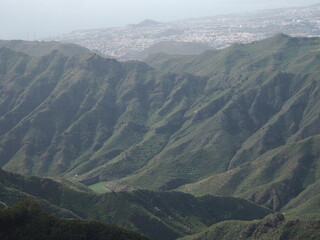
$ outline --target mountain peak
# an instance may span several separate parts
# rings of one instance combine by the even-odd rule
[[[141,22],[135,25],[138,27],[144,27],[156,25],[160,23],[160,22],[155,21],[150,19],[146,19]]]
[[[285,39],[292,38],[288,35],[283,33],[279,33],[277,34],[272,38],[279,39]]]

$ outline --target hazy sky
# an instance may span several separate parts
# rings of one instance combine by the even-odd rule
[[[260,9],[299,6],[320,3],[320,0],[214,0],[111,0],[11,0],[0,0],[0,39],[28,39],[32,40],[35,36],[37,39],[75,30],[83,29],[122,26],[133,23],[137,23],[147,18],[159,21],[169,21],[192,17],[198,17],[237,12],[243,12]]]

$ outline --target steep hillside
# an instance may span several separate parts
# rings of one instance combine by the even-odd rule
[[[228,196],[241,196],[276,210],[280,209],[319,180],[320,96],[319,92],[320,38],[292,38],[281,34],[269,39],[246,45],[235,45],[222,51],[208,51],[197,56],[173,57],[158,55],[147,61],[149,65],[135,61],[122,63],[86,52],[71,55],[57,49],[45,55],[28,55],[13,48],[0,48],[0,164],[4,169],[28,175],[74,178],[89,185],[105,181],[110,190],[142,188],[169,190],[178,189],[199,195],[210,193]]]
[[[127,192],[96,194],[83,186],[67,183],[60,183],[48,178],[26,177],[0,170],[0,198],[3,206],[10,206],[20,199],[31,198],[37,200],[40,207],[47,212],[59,217],[97,220],[118,225],[129,229],[136,230],[155,240],[159,239],[175,239],[179,237],[196,233],[215,223],[231,219],[246,220],[259,219],[270,213],[270,210],[259,206],[251,202],[242,199],[222,197],[206,196],[198,198],[188,194],[175,192],[155,192],[142,190],[131,192]]]
[[[267,215],[262,221],[253,221],[249,222],[241,221],[227,221],[220,223],[214,225],[209,228],[201,233],[190,236],[184,237],[179,240],[212,240],[210,239],[229,240],[239,239],[246,240],[268,240],[272,239],[274,240],[278,239],[285,240],[300,240],[319,239],[320,235],[320,221],[287,221],[281,214]]]
[[[128,231],[115,226],[94,222],[79,220],[62,220],[49,215],[42,211],[37,205],[35,201],[29,200],[24,200],[9,208],[0,211],[0,238],[3,240],[22,239],[27,240],[57,240],[55,239],[64,240],[81,239],[86,240],[86,239],[90,240],[94,239],[99,240],[147,240],[148,238],[144,237],[139,234],[132,231]]]
[[[320,135],[297,142],[284,145],[266,153],[252,162],[246,163],[227,171],[202,180],[198,182],[181,187],[180,190],[192,193],[199,196],[210,193],[226,196],[230,195],[242,197],[251,200],[260,204],[264,204],[276,211],[280,210],[286,204],[304,190],[308,186],[314,184],[318,184],[319,180],[320,148]],[[312,197],[318,193],[312,195],[308,194],[303,198],[305,202],[307,196]],[[314,207],[309,209],[313,211]]]
[[[292,219],[302,218],[305,219],[315,219],[320,220],[320,215],[319,217],[320,209],[320,204],[319,206],[320,198],[320,182],[319,180],[313,184],[310,185],[302,192],[295,198],[288,203],[283,209],[287,218]]]

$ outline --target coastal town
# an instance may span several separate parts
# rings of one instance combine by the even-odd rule
[[[216,49],[221,49],[229,46],[235,43],[248,43],[260,40],[274,35],[278,33],[283,33],[292,36],[315,37],[320,35],[320,5],[315,5],[310,7],[283,9],[263,10],[247,13],[188,19],[170,22],[158,22],[151,20],[145,20],[138,24],[133,24],[122,27],[90,30],[76,31],[50,38],[45,40],[53,40],[78,44],[100,53],[106,56],[122,60],[134,59],[135,54],[159,42],[168,41],[205,43]]]

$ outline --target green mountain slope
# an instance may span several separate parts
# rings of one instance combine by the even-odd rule
[[[129,229],[136,230],[153,239],[173,239],[198,232],[215,223],[230,219],[249,220],[261,218],[270,213],[270,210],[259,206],[251,202],[242,199],[222,197],[206,196],[198,198],[188,194],[175,192],[155,192],[143,190],[131,192],[127,192],[96,194],[83,187],[66,182],[60,183],[48,178],[26,177],[0,170],[0,198],[4,206],[9,206],[18,200],[28,198],[32,198],[38,201],[42,209],[56,216],[67,218],[82,218],[102,221],[108,223],[112,223]]]
[[[320,220],[319,215],[320,209],[319,205],[320,199],[320,185],[319,180],[313,184],[310,185],[302,192],[295,198],[288,203],[283,209],[284,210],[287,217],[293,219],[297,218],[310,219],[315,219]]]
[[[224,51],[218,52],[209,52],[193,58],[188,64],[176,63],[179,67],[171,67],[171,71],[180,71],[185,70],[195,74],[201,74],[210,78],[207,82],[202,94],[198,99],[192,112],[187,112],[184,117],[188,119],[172,138],[170,146],[176,145],[179,153],[161,154],[161,162],[156,170],[148,170],[157,173],[161,168],[165,170],[158,175],[163,176],[167,172],[174,176],[179,176],[187,182],[192,181],[199,176],[214,175],[239,166],[243,163],[253,161],[266,152],[280,146],[318,134],[319,114],[319,82],[317,76],[318,72],[317,51],[319,44],[319,39],[294,39],[280,35],[262,42],[241,46],[234,46]],[[172,168],[166,167],[165,160],[171,157],[169,165],[180,164]],[[176,169],[188,168],[183,170],[185,174],[174,172],[172,174],[172,169]],[[141,178],[146,179],[147,169]],[[285,53],[290,56],[277,56]],[[185,150],[189,154],[183,154]]]
[[[112,190],[141,188],[169,190],[178,189],[199,195],[208,193],[244,197],[278,210],[319,180],[319,153],[320,115],[319,74],[320,38],[292,38],[281,34],[269,39],[246,45],[236,45],[220,51],[208,51],[197,56],[172,57],[157,55],[148,60],[149,65],[136,61],[122,63],[90,53],[65,54],[58,49],[45,55],[25,54],[13,48],[0,48],[0,164],[4,169],[28,175],[56,176],[74,178],[89,185],[107,181],[107,188]]]
[[[319,173],[320,139],[318,135],[295,143],[291,143],[277,148],[264,154],[253,162],[243,164],[240,166],[227,171],[202,180],[198,182],[183,186],[180,190],[192,193],[200,196],[207,193],[228,196],[237,196],[249,199],[260,204],[264,204],[275,210],[279,210],[300,193],[308,186],[318,181]],[[305,196],[303,199],[306,200]]]
[[[63,220],[52,216],[40,210],[35,201],[29,200],[24,200],[9,208],[0,211],[0,237],[2,240],[17,239],[33,240],[37,239],[42,240],[58,239],[62,240],[64,239],[68,240],[77,239],[101,239],[108,240],[106,239],[115,240],[117,239],[122,240],[145,240],[149,239],[134,232],[125,230],[115,226],[103,224],[98,222],[92,222],[80,220]]]
[[[211,239],[228,240],[240,239],[247,240],[267,240],[271,239],[292,240],[301,240],[318,239],[320,236],[320,221],[288,221],[284,219],[283,215],[279,214],[275,214],[266,216],[262,221],[253,221],[249,222],[243,221],[227,221],[220,223],[214,225],[209,228],[201,233],[185,237],[179,239],[184,240],[207,240]]]

